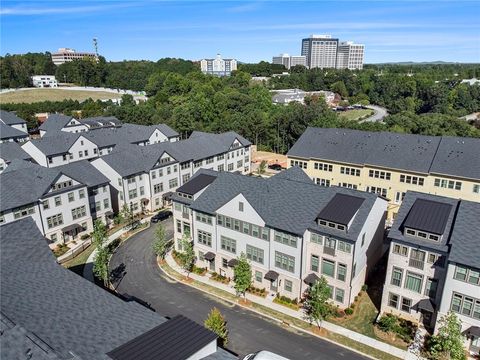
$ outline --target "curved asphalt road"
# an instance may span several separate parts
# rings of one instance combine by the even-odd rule
[[[345,359],[349,360],[366,359],[360,355],[328,342],[291,329],[284,329],[272,321],[240,307],[227,303],[207,294],[166,277],[157,266],[156,259],[151,249],[155,224],[150,228],[134,236],[118,248],[111,259],[110,266],[111,270],[120,266],[124,271],[124,275],[114,283],[119,293],[133,296],[141,302],[146,303],[163,316],[172,317],[178,314],[184,315],[202,324],[208,313],[214,306],[218,308],[226,318],[228,322],[229,338],[228,348],[241,356],[259,350],[269,350],[292,359],[327,360]],[[169,237],[173,234],[173,225],[171,220],[167,220],[165,224]]]
[[[382,122],[384,118],[388,115],[387,109],[379,106],[377,105],[368,105],[365,107],[374,111],[374,114],[369,117],[365,119],[360,121],[360,123],[367,122]]]

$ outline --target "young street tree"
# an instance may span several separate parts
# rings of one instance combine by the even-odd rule
[[[182,267],[187,273],[187,278],[189,275],[190,271],[191,271],[195,261],[195,254],[194,252],[192,243],[190,238],[186,236],[184,236],[181,241],[181,247],[183,251],[180,255],[179,259]]]
[[[220,340],[220,345],[224,347],[228,342],[228,334],[227,323],[224,317],[218,309],[214,307],[209,314],[207,318],[204,322],[204,326],[208,329],[212,331],[217,334]]]
[[[105,244],[107,240],[107,235],[108,235],[106,226],[98,219],[94,224],[94,230],[92,234],[92,241],[96,249],[96,254],[94,260],[93,272],[97,277],[103,281],[105,287],[108,285],[109,275],[108,262],[109,264],[109,252]]]
[[[105,242],[107,241],[107,237],[108,233],[107,234],[107,229],[104,223],[99,220],[96,220],[94,224],[94,229],[92,235],[92,241],[96,248],[103,247]]]
[[[170,249],[172,244],[172,241],[167,239],[167,238],[164,226],[160,223],[155,230],[154,237],[155,235],[155,240],[153,244],[153,250],[156,255],[162,259],[164,259],[166,255]]]
[[[252,272],[250,264],[243,251],[238,259],[238,264],[234,268],[234,287],[238,294],[242,294],[245,298],[246,294],[246,290],[251,286],[252,282]]]
[[[461,324],[458,318],[453,312],[450,312],[439,320],[439,327],[437,335],[432,336],[428,342],[427,347],[430,354],[433,359],[444,360],[442,359],[457,360],[466,360],[466,353],[463,344],[463,336],[461,333]]]
[[[331,294],[331,290],[328,286],[327,280],[322,276],[318,281],[307,290],[307,294],[306,299],[303,306],[305,314],[307,319],[310,323],[315,322],[319,329],[321,326],[321,321],[325,319],[329,315],[332,313],[332,308],[328,301]]]

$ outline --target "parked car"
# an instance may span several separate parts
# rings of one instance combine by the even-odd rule
[[[268,166],[269,169],[279,171],[283,169],[281,165],[279,164],[272,164]]]
[[[286,358],[277,354],[267,351],[260,351],[258,352],[249,354],[244,357],[243,360],[290,360]]]
[[[152,217],[151,220],[152,223],[156,223],[163,220],[168,219],[171,215],[172,217],[172,212],[168,210],[164,210],[159,212]]]

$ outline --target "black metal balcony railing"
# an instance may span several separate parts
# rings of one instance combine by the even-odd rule
[[[409,266],[419,269],[423,270],[424,268],[424,261],[419,260],[411,258],[409,260]]]

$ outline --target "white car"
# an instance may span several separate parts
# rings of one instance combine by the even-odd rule
[[[260,351],[258,352],[249,354],[244,357],[243,360],[290,360],[284,357],[268,351]]]

